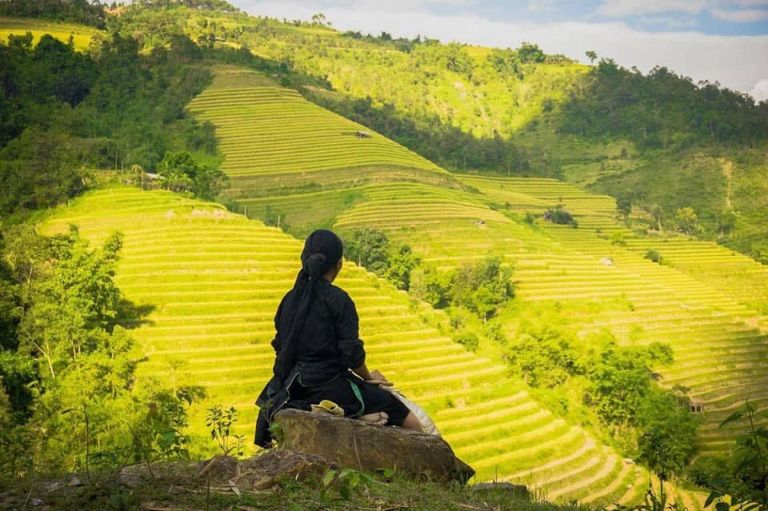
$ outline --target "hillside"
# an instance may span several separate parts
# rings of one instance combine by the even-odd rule
[[[187,110],[201,122],[210,122],[215,125],[219,149],[225,156],[221,168],[230,178],[229,195],[239,199],[268,194],[271,190],[291,188],[304,189],[315,186],[322,181],[325,185],[352,184],[403,178],[447,182],[451,179],[446,172],[427,160],[371,130],[308,102],[294,90],[282,87],[262,75],[235,67],[218,66],[214,68],[215,77],[212,85],[190,103]]]
[[[9,224],[29,221],[29,210],[67,202],[51,214],[32,212],[43,234],[71,233],[44,243],[15,225],[1,225],[0,300],[0,334],[24,326],[3,340],[0,377],[16,394],[0,392],[0,422],[31,434],[16,446],[39,462],[47,457],[30,438],[44,429],[45,398],[55,395],[58,369],[35,341],[35,300],[72,289],[56,268],[70,254],[88,253],[77,237],[92,241],[106,276],[119,247],[115,280],[135,317],[126,325],[116,304],[92,344],[112,349],[127,325],[145,358],[127,363],[96,360],[97,367],[118,367],[127,380],[119,392],[140,409],[131,374],[136,369],[139,393],[158,380],[174,391],[199,384],[207,393],[189,409],[189,428],[182,421],[159,434],[158,450],[177,426],[192,435],[189,451],[194,459],[216,452],[205,415],[213,405],[236,406],[239,416],[233,429],[249,447],[256,410],[252,402],[271,370],[272,315],[282,294],[292,285],[302,236],[320,226],[339,231],[361,267],[349,262],[339,282],[356,301],[370,361],[431,413],[457,454],[478,470],[477,481],[502,480],[527,484],[552,500],[600,505],[638,503],[650,480],[645,464],[672,479],[674,499],[692,510],[703,507],[703,494],[688,487],[706,465],[722,467],[741,454],[748,421],[718,427],[748,400],[762,429],[768,408],[768,271],[763,263],[702,238],[713,238],[760,259],[766,239],[765,108],[713,85],[695,85],[661,68],[645,76],[622,69],[606,58],[593,68],[543,53],[534,45],[502,50],[338,32],[321,23],[280,22],[223,9],[157,8],[148,0],[107,18],[114,33],[85,46],[94,29],[44,21],[1,18],[5,34],[30,27],[33,37],[2,46],[12,70],[1,78],[11,94],[0,99],[5,129],[0,154],[1,212],[12,214]],[[382,238],[386,269],[366,261],[366,234]],[[673,467],[660,465],[642,446],[658,430],[664,431],[653,452],[678,456]],[[47,313],[78,320],[81,311],[43,300]],[[62,360],[78,360],[80,340],[63,336]],[[84,427],[74,425],[89,464],[89,415],[83,404]],[[42,370],[43,392],[18,408]],[[64,449],[70,467],[82,462],[81,453]],[[76,422],[70,408],[47,419]]]
[[[700,431],[700,452],[728,452],[739,429],[719,430],[716,426],[746,398],[764,408],[766,396],[758,383],[766,374],[766,334],[761,328],[768,272],[756,262],[712,244],[693,241],[676,233],[654,238],[633,232],[617,221],[616,203],[611,197],[592,195],[562,182],[546,179],[457,176],[464,188],[440,186],[428,183],[395,182],[300,193],[293,191],[283,196],[278,188],[264,198],[244,199],[250,213],[266,218],[277,214],[292,231],[305,232],[316,219],[314,210],[332,218],[323,222],[349,236],[364,228],[384,230],[395,243],[407,243],[423,262],[446,272],[464,263],[493,255],[502,256],[515,270],[518,307],[534,309],[559,307],[582,336],[607,331],[626,346],[641,346],[662,340],[672,348],[675,363],[659,370],[665,388],[685,388],[693,400],[703,404],[705,422]],[[530,225],[522,221],[526,214],[539,215],[559,204],[575,215],[579,228],[552,225],[540,220]],[[518,320],[502,315],[499,319],[509,338],[515,338]],[[647,250],[654,248],[669,258],[661,266],[645,258]],[[696,256],[675,258],[675,251],[692,244]],[[317,175],[314,187],[323,189],[325,176]],[[726,257],[730,267],[712,267]],[[712,366],[712,360],[726,361],[727,366]],[[608,256],[610,267],[599,262]],[[259,157],[256,153],[251,160],[258,165]]]
[[[689,206],[698,214],[697,233],[765,261],[766,162],[764,150],[768,133],[765,109],[744,96],[709,83],[698,84],[663,67],[644,74],[619,67],[609,58],[601,59],[597,65],[585,66],[558,55],[546,55],[534,45],[524,45],[516,50],[481,48],[454,43],[443,44],[427,39],[393,39],[387,34],[368,36],[355,32],[341,33],[320,22],[281,23],[272,19],[178,7],[161,11],[193,39],[245,47],[262,58],[282,64],[288,69],[326,81],[335,93],[306,91],[314,100],[397,141],[450,170],[479,170],[496,174],[533,175],[565,179],[593,190],[629,200],[640,212],[662,207],[665,228],[678,229],[676,211]],[[135,9],[122,15],[118,23],[124,34],[141,28],[152,45],[166,37],[147,24],[152,11]],[[722,160],[734,167],[724,174]]]
[[[255,418],[254,399],[270,372],[273,355],[269,342],[273,333],[272,317],[282,294],[291,285],[301,244],[282,232],[227,212],[217,205],[182,198],[167,192],[145,192],[132,188],[110,188],[85,195],[47,221],[43,231],[50,234],[74,222],[88,239],[99,241],[116,229],[124,233],[124,246],[116,280],[131,302],[152,309],[133,334],[149,359],[138,368],[142,378],[153,376],[172,380],[175,384],[192,383],[205,386],[208,396],[189,411],[195,453],[210,453],[213,447],[203,423],[206,408],[215,404],[237,406],[240,418],[234,430],[250,439]],[[339,282],[357,303],[370,364],[381,369],[409,396],[426,407],[455,451],[478,471],[477,480],[501,479],[525,482],[541,489],[551,499],[566,501],[576,498],[585,502],[633,502],[642,496],[648,476],[608,447],[601,445],[587,431],[556,416],[532,399],[522,382],[506,376],[506,367],[468,352],[433,327],[443,321],[442,313],[412,301],[385,282],[348,263]],[[679,492],[690,508],[698,507],[690,494]]]
[[[7,42],[10,35],[23,36],[28,32],[32,34],[35,42],[39,40],[44,34],[49,34],[66,43],[71,37],[75,48],[80,51],[87,50],[93,37],[103,32],[95,28],[73,23],[41,20],[32,20],[25,18],[0,17],[0,41]]]

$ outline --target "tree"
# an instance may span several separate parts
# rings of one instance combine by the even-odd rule
[[[393,281],[398,288],[406,290],[410,289],[410,280],[411,272],[420,264],[420,259],[414,255],[409,245],[402,244],[396,253],[390,256],[388,260],[388,268],[385,275],[389,280]]]
[[[643,401],[638,411],[638,421],[641,432],[638,438],[639,461],[645,464],[663,481],[683,472],[695,454],[695,446],[698,424],[689,411],[687,399],[682,404],[674,396],[655,388]]]
[[[448,292],[450,297],[451,304],[455,306],[462,306],[476,313],[485,321],[496,313],[499,307],[514,296],[514,291],[511,280],[512,272],[511,267],[503,266],[500,257],[488,257],[474,265],[466,264],[459,268],[452,276]]]
[[[675,214],[678,229],[682,232],[688,234],[692,234],[698,230],[698,216],[693,208],[689,207],[684,207],[677,210]]]
[[[218,169],[213,169],[199,161],[189,152],[182,151],[180,152],[167,152],[164,158],[158,165],[159,174],[165,178],[164,187],[174,191],[183,191],[190,190],[197,196],[204,199],[214,199],[225,185],[228,177]]]
[[[527,63],[544,63],[546,56],[539,46],[533,43],[523,42],[520,48],[516,49],[520,62]]]
[[[596,52],[592,50],[588,50],[587,52],[586,50],[586,57],[590,60],[590,64],[593,64],[594,62],[598,57],[597,53]]]
[[[628,219],[632,209],[632,202],[630,197],[626,194],[622,194],[616,199],[617,210],[626,222]]]
[[[389,237],[382,231],[371,229],[363,229],[365,230],[355,232],[352,237],[346,248],[347,257],[367,269],[382,276],[385,274],[389,265],[388,259],[389,243]]]

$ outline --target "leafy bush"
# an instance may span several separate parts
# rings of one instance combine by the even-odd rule
[[[565,209],[561,204],[547,209],[543,216],[544,219],[550,222],[561,225],[569,225],[577,227],[578,225],[572,214]]]
[[[458,333],[453,339],[456,342],[464,346],[468,350],[474,352],[479,348],[479,339],[477,335],[473,332],[464,330]]]
[[[663,259],[660,253],[654,249],[649,249],[646,253],[644,257],[644,258],[656,263],[661,264],[663,260]]]

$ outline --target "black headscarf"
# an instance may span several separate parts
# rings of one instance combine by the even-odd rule
[[[281,315],[285,314],[293,318],[288,332],[277,332],[281,339],[281,349],[277,355],[274,367],[274,374],[282,380],[287,378],[295,362],[297,339],[303,327],[311,304],[315,294],[316,285],[326,272],[337,265],[343,254],[343,244],[341,239],[330,230],[321,229],[313,232],[307,237],[301,256],[302,268],[298,274],[293,287],[293,296],[283,304]]]

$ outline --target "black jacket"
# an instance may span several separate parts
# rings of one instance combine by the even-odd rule
[[[366,355],[363,343],[359,338],[359,320],[354,303],[347,293],[322,278],[315,288],[316,295],[312,301],[303,327],[297,340],[296,363],[286,381],[281,381],[275,376],[267,383],[256,402],[260,409],[259,420],[261,424],[257,424],[256,443],[262,445],[269,442],[264,438],[268,425],[275,413],[290,403],[290,387],[296,381],[307,387],[319,386],[340,376],[346,376],[349,369],[357,368],[364,363]],[[296,293],[292,289],[282,299],[274,319],[276,334],[271,343],[277,355],[281,349],[282,339],[288,335],[293,319],[288,311],[295,310]]]

